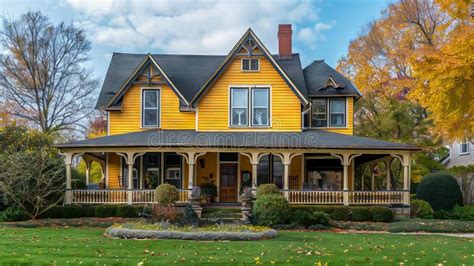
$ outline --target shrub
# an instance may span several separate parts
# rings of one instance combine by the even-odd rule
[[[131,205],[119,205],[121,206],[117,206],[116,213],[117,216],[127,218],[138,217],[138,213],[136,207]]]
[[[217,189],[218,189],[216,185],[212,182],[204,182],[200,185],[201,193],[204,194],[206,196],[212,197],[216,197],[217,195]]]
[[[289,203],[283,196],[279,195],[269,194],[271,195],[265,195],[258,197],[254,204],[253,209],[254,216],[258,224],[262,225],[266,225],[285,224],[288,220],[290,213]]]
[[[187,204],[187,205],[184,211],[184,214],[181,220],[183,225],[196,225],[199,223],[199,219],[191,204]]]
[[[98,205],[100,206],[95,206],[95,217],[115,217],[117,214],[117,207],[113,205]]]
[[[333,207],[332,212],[331,210],[330,217],[334,220],[344,220],[346,221],[350,219],[350,208],[346,206],[336,206],[338,207]]]
[[[432,218],[433,216],[433,210],[428,202],[420,199],[415,199],[417,200],[412,200],[410,203],[410,216],[416,218]]]
[[[369,207],[350,207],[351,217],[351,221],[368,221],[372,220],[372,214]]]
[[[158,203],[164,205],[170,204],[174,204],[178,199],[179,201],[179,194],[177,188],[173,185],[165,183],[160,185],[159,185],[156,190],[155,198],[157,202]]]
[[[155,222],[159,222],[163,221],[168,222],[172,222],[176,221],[178,217],[178,213],[175,206],[172,204],[164,205],[158,204],[154,204],[152,208],[152,218]]]
[[[42,218],[69,218],[90,217],[94,217],[95,215],[95,207],[93,206],[83,206],[71,205],[68,205],[64,206],[53,206],[53,207],[49,209],[40,216]]]
[[[474,221],[474,205],[468,205],[470,206],[465,206],[463,207],[459,206],[455,206],[453,212],[453,214],[461,220],[468,221]]]
[[[445,220],[452,219],[459,219],[459,216],[456,214],[443,210],[438,210],[440,211],[434,211],[433,214],[433,218],[436,219],[441,219]]]
[[[291,221],[299,225],[301,225],[305,227],[307,227],[313,224],[312,218],[312,212],[306,209],[295,209],[292,213],[291,217]]]
[[[371,217],[372,215],[372,221],[377,222],[392,222],[394,218],[394,216],[393,212],[390,208],[379,206],[372,206],[374,207],[370,207]]]
[[[261,196],[273,194],[277,194],[280,195],[280,193],[279,188],[274,184],[270,184],[270,183],[268,184],[263,184],[257,187],[256,196],[257,198]]]
[[[1,222],[20,221],[24,221],[29,219],[29,217],[24,213],[22,209],[15,207],[8,207],[2,212],[0,212],[0,220]]]
[[[422,180],[418,186],[416,196],[419,200],[420,199],[427,201],[431,206],[435,210],[452,210],[456,204],[461,205],[463,204],[462,194],[458,185],[454,177],[446,172],[439,172],[432,174],[426,175]]]

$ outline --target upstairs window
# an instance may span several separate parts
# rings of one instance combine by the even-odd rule
[[[142,91],[142,127],[160,127],[160,91],[156,89],[147,89]]]
[[[259,71],[259,59],[242,58],[242,71]]]
[[[469,154],[470,152],[469,147],[470,149],[469,145],[469,141],[465,141],[467,142],[462,142],[458,145],[460,145],[459,152],[460,155]]]
[[[312,108],[311,109],[311,119],[310,123],[311,127],[321,128],[330,127],[346,127],[346,102],[345,98],[313,98],[311,101]]]
[[[269,116],[270,110],[269,106],[270,98],[270,89],[267,87],[233,87],[230,92],[231,96],[230,103],[231,103],[230,110],[230,126],[237,127],[246,127],[250,126],[255,127],[269,126]]]

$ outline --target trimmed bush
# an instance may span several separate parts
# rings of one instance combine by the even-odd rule
[[[370,208],[364,207],[350,207],[351,215],[351,221],[368,221],[372,220],[372,214],[370,210]]]
[[[51,208],[44,213],[39,217],[44,218],[71,218],[90,217],[94,217],[95,215],[95,207],[93,206],[83,206],[71,205],[68,205],[64,206],[55,206]]]
[[[158,204],[166,205],[169,204],[173,204],[177,201],[179,200],[179,193],[176,187],[175,186],[170,184],[165,183],[160,185],[159,185],[156,190],[155,198]]]
[[[454,177],[450,174],[446,172],[440,172],[436,173],[430,174],[424,177],[418,186],[416,194],[417,199],[425,200],[430,204],[433,210],[452,210],[456,204],[462,206],[463,202],[462,194],[458,185]]]
[[[2,212],[0,212],[0,222],[4,222],[21,221],[29,220],[29,218],[20,208],[14,207],[8,207]]]
[[[463,207],[459,206],[455,206],[453,210],[453,214],[461,220],[468,221],[474,221],[474,205],[468,205],[470,206],[465,206]]]
[[[428,202],[420,199],[415,199],[410,202],[410,216],[413,218],[432,218],[433,216],[433,210]]]
[[[264,195],[257,198],[253,207],[253,211],[256,222],[260,225],[267,225],[284,224],[288,221],[290,213],[289,203],[284,197],[280,195],[271,194],[269,195]]]
[[[392,222],[394,218],[394,215],[392,210],[386,207],[378,206],[372,206],[374,207],[370,207],[370,212],[372,217],[372,221],[377,222]]]
[[[335,206],[330,214],[330,217],[334,220],[341,220],[345,221],[350,220],[351,215],[351,211],[349,207],[345,206],[337,206],[336,208]]]
[[[95,206],[95,217],[113,217],[117,216],[117,206],[111,205],[101,205],[99,206]]]
[[[281,195],[280,194],[279,188],[274,184],[270,183],[268,184],[263,184],[257,187],[256,196],[257,198],[261,196],[273,194]]]
[[[438,211],[434,211],[433,214],[433,218],[436,219],[448,220],[455,219],[459,219],[459,216],[453,213],[444,210],[440,210]]]
[[[138,217],[138,212],[135,206],[129,205],[119,205],[121,206],[117,206],[116,212],[116,216],[120,217],[129,218]]]

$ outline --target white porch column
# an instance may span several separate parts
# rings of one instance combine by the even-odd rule
[[[92,161],[87,159],[84,156],[83,159],[85,163],[86,177],[86,181],[85,179],[86,186],[89,185],[90,181],[90,172]]]
[[[67,204],[71,204],[72,202],[72,190],[71,192],[72,186],[72,160],[74,156],[74,154],[72,153],[65,153],[65,157],[66,175],[66,183],[65,202]]]
[[[371,190],[374,191],[375,189],[375,178],[374,169],[376,165],[377,164],[372,164],[370,165],[371,169]]]
[[[188,165],[188,189],[191,190],[195,185],[194,167],[196,162],[198,158],[199,157],[205,154],[206,154],[206,152],[202,152],[186,151],[187,152],[176,153],[184,157]],[[192,193],[188,193],[188,197],[190,197]]]
[[[354,158],[361,155],[362,154],[356,154],[344,153],[340,155],[338,154],[331,154],[334,156],[340,159],[343,167],[343,204],[345,205],[349,205],[349,185],[348,181],[349,177],[348,173],[348,169],[351,163]]]
[[[125,153],[116,153],[126,159],[125,160],[128,168],[128,183],[127,190],[128,188],[127,195],[127,204],[131,205],[133,202],[133,168],[135,160],[140,156],[144,154],[144,153],[127,152]]]
[[[253,152],[249,153],[240,153],[243,155],[249,158],[250,162],[252,166],[252,190],[255,190],[257,187],[257,178],[258,164],[261,157],[270,154],[268,153],[262,153],[256,152]]]
[[[403,202],[406,206],[410,204],[410,195],[409,191],[410,187],[410,156],[409,152],[404,154],[400,155],[393,155],[392,153],[392,156],[397,158],[401,161],[403,168],[403,187],[404,193]]]
[[[284,193],[283,193],[285,197],[289,200],[289,167],[291,163],[291,160],[295,157],[301,155],[301,153],[295,153],[285,152],[287,153],[275,154],[281,157],[284,168],[283,185]]]
[[[390,160],[391,162],[390,158],[385,161],[386,167],[386,189],[387,191],[391,189],[390,170]]]

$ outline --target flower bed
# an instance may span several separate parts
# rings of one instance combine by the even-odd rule
[[[256,240],[276,238],[278,233],[274,230],[266,227],[259,226],[233,225],[218,225],[202,227],[195,227],[187,226],[183,227],[142,224],[133,224],[115,225],[107,229],[105,234],[108,236],[121,238],[134,239],[170,239],[193,240]]]

